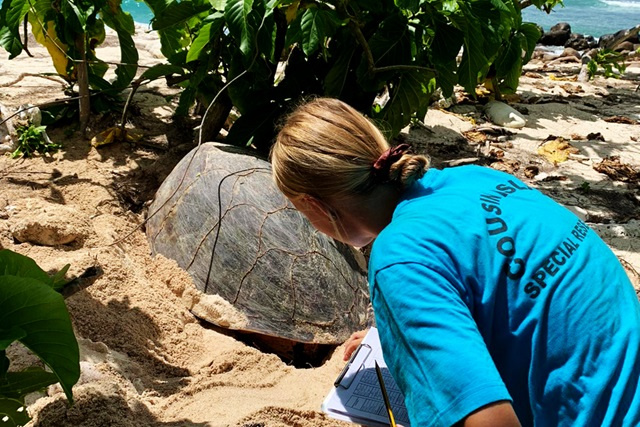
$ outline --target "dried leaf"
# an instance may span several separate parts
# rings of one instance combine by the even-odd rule
[[[134,143],[139,141],[143,135],[141,131],[133,129],[123,129],[120,127],[112,127],[99,133],[92,138],[91,145],[95,147],[98,147],[116,142],[129,142]]]
[[[557,138],[546,142],[538,148],[538,153],[555,165],[568,160],[570,154],[575,154],[579,153],[578,148],[574,147],[562,137]]]
[[[602,119],[605,120],[603,121],[614,123],[628,124],[635,125],[640,124],[640,122],[624,116],[613,116]]]
[[[620,162],[619,156],[612,156],[603,159],[600,163],[594,164],[593,168],[597,171],[606,175],[613,180],[624,182],[640,181],[640,171],[635,170],[632,166]]]

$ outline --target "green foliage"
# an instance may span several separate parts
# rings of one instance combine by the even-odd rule
[[[185,116],[195,104],[206,105],[229,82],[228,99],[241,115],[230,130],[227,141],[239,145],[253,145],[264,151],[268,149],[274,134],[274,121],[303,97],[314,95],[338,97],[376,119],[394,137],[413,117],[424,115],[431,94],[438,86],[448,97],[457,83],[474,96],[476,86],[488,78],[495,82],[502,93],[515,92],[523,64],[529,60],[540,34],[536,25],[521,22],[521,3],[514,0],[331,0],[327,1],[309,0],[145,0],[155,15],[151,26],[160,33],[163,53],[171,64],[182,69],[178,83],[184,87],[176,114]],[[531,3],[546,10],[562,2],[558,0],[539,0]],[[375,103],[381,98],[389,101]]]
[[[626,68],[625,61],[626,57],[624,54],[608,49],[599,49],[594,57],[588,62],[587,67],[589,78],[594,78],[599,69],[602,68],[605,78],[616,77],[620,77],[625,72]]]
[[[10,426],[24,425],[29,419],[24,403],[25,394],[40,390],[56,382],[60,383],[69,401],[72,402],[72,387],[78,380],[80,373],[78,344],[74,335],[69,315],[62,297],[56,290],[62,288],[64,275],[68,266],[52,278],[31,259],[8,250],[0,250],[0,419],[7,418],[3,425]],[[6,354],[6,348],[16,340],[31,350],[49,368],[51,372],[35,367],[18,372],[8,372],[10,362]]]
[[[20,54],[25,48],[21,38],[20,30],[23,22],[29,22],[36,41],[46,47],[51,57],[57,73],[72,84],[78,83],[81,96],[88,96],[89,89],[115,95],[127,87],[137,72],[138,53],[132,37],[135,31],[134,22],[130,14],[122,11],[121,0],[63,0],[59,1],[41,0],[0,0],[0,45],[10,53],[10,60]],[[112,28],[117,33],[121,55],[120,62],[115,69],[116,78],[110,82],[103,78],[110,65],[96,57],[95,49],[106,40],[105,26]],[[22,38],[26,39],[26,33]]]
[[[46,126],[35,126],[32,124],[27,125],[20,125],[16,126],[16,132],[18,136],[18,145],[16,149],[11,155],[13,158],[22,157],[29,157],[35,153],[44,154],[58,151],[61,147],[61,145],[51,142],[45,135]]]

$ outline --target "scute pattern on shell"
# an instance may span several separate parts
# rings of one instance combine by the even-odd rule
[[[317,232],[300,213],[295,210],[272,182],[269,162],[227,145],[207,143],[186,155],[161,185],[150,208],[146,231],[153,251],[173,259],[192,276],[199,291],[212,295],[219,295],[245,316],[241,325],[222,325],[233,329],[242,329],[301,342],[328,344],[341,343],[353,332],[366,326],[368,319],[368,292],[362,254]]]

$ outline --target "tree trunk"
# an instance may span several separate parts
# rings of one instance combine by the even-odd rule
[[[232,104],[226,92],[221,94],[217,101],[213,104],[204,118],[201,129],[199,129],[195,137],[195,142],[207,142],[214,141],[224,124],[232,108]],[[200,131],[202,134],[200,137]],[[202,113],[204,116],[204,111]]]

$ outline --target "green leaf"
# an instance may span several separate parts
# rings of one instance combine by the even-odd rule
[[[339,97],[342,92],[348,76],[349,76],[349,69],[355,53],[356,48],[355,44],[351,44],[348,48],[343,50],[339,55],[334,64],[325,77],[324,82],[325,95],[332,97]]]
[[[4,350],[0,350],[0,380],[1,380],[6,377],[6,373],[7,373],[10,363],[10,362],[6,355],[6,351]],[[21,336],[17,339],[22,338]]]
[[[513,37],[495,63],[496,73],[496,77],[500,82],[500,90],[504,93],[513,93],[516,91],[522,70],[522,48],[520,42],[520,37]]]
[[[180,2],[170,2],[162,12],[154,16],[152,23],[152,28],[158,31],[162,31],[170,27],[178,26],[203,13],[207,12],[211,9],[211,5],[207,3],[196,2],[188,0],[184,0]]]
[[[231,35],[235,38],[239,45],[241,51],[245,58],[250,57],[253,50],[253,40],[255,30],[251,24],[250,15],[253,5],[253,0],[227,0],[225,7],[225,18]]]
[[[26,332],[22,328],[18,327],[13,327],[9,329],[3,329],[5,328],[0,329],[0,351],[4,351],[11,344],[15,341],[22,339],[26,336]]]
[[[302,39],[301,45],[304,52],[308,57],[312,54],[323,44],[327,37],[332,36],[339,24],[340,20],[335,11],[314,7],[306,10],[301,16],[300,26]]]
[[[390,125],[392,134],[397,135],[403,127],[408,124],[415,113],[424,109],[428,105],[431,94],[435,87],[435,79],[433,73],[420,70],[414,70],[402,74],[395,85],[391,87],[390,99],[382,110],[382,118]]]
[[[436,28],[435,36],[431,46],[431,58],[437,72],[437,81],[442,91],[444,97],[450,97],[453,92],[454,86],[458,81],[455,71],[457,67],[456,59],[457,55],[464,43],[464,36],[462,32],[453,26],[444,24],[439,24]]]
[[[188,115],[190,108],[194,105],[196,98],[196,87],[191,85],[190,85],[182,92],[179,99],[178,106],[175,112],[175,116],[184,116]]]
[[[22,51],[23,46],[19,38],[11,32],[9,28],[5,27],[0,27],[0,44],[10,55],[8,59],[12,59],[19,55]]]
[[[108,26],[116,30],[118,36],[120,51],[120,63],[115,69],[116,79],[112,84],[117,91],[120,91],[128,86],[135,76],[138,68],[137,64],[139,59],[139,55],[132,36],[132,32],[130,33],[128,28],[133,26],[133,20],[130,14],[124,12],[116,14],[104,21]]]
[[[522,63],[526,63],[530,60],[535,48],[537,43],[541,36],[540,31],[536,24],[530,23],[523,23],[520,27],[518,31],[526,38],[526,42],[525,55]]]
[[[398,8],[403,9],[405,9],[413,13],[419,12],[421,0],[395,0],[394,2]]]
[[[27,335],[19,340],[41,359],[53,372],[59,380],[68,400],[72,401],[71,387],[77,382],[80,374],[78,345],[74,335],[69,315],[62,296],[56,292],[48,285],[39,280],[28,277],[21,277],[4,275],[0,283],[0,323],[6,329],[22,328]]]
[[[28,0],[13,0],[10,2],[10,6],[6,13],[6,26],[10,29],[17,29],[21,24],[25,16],[28,12],[30,6]]]
[[[190,47],[186,58],[186,62],[190,62],[199,58],[199,56],[202,51],[210,42],[222,27],[224,23],[223,15],[219,11],[207,17],[212,21],[203,25],[199,30],[196,37]]]
[[[141,80],[154,80],[160,77],[169,76],[175,74],[184,75],[184,69],[181,67],[169,64],[157,64],[148,69],[143,72],[139,79]]]
[[[0,397],[0,421],[6,416],[8,420],[2,423],[2,427],[9,427],[22,426],[26,424],[30,421],[27,411],[23,402],[15,399]]]
[[[34,260],[28,257],[6,249],[0,251],[0,276],[15,276],[35,279],[48,285],[53,286],[53,279],[43,270],[38,266]]]
[[[458,70],[458,81],[465,89],[470,94],[475,95],[475,91],[481,72],[489,67],[490,63],[485,54],[484,36],[480,26],[472,20],[472,15],[467,11],[468,17],[456,18],[454,21],[457,28],[461,30],[464,35],[464,46],[462,58]]]
[[[0,380],[0,396],[16,399],[21,399],[27,394],[41,390],[48,386],[57,382],[57,377],[52,373],[36,367],[19,372],[8,372],[5,378]]]
[[[66,285],[67,281],[65,280],[65,276],[70,267],[70,264],[67,264],[52,277],[52,286],[54,290],[59,291]]]

